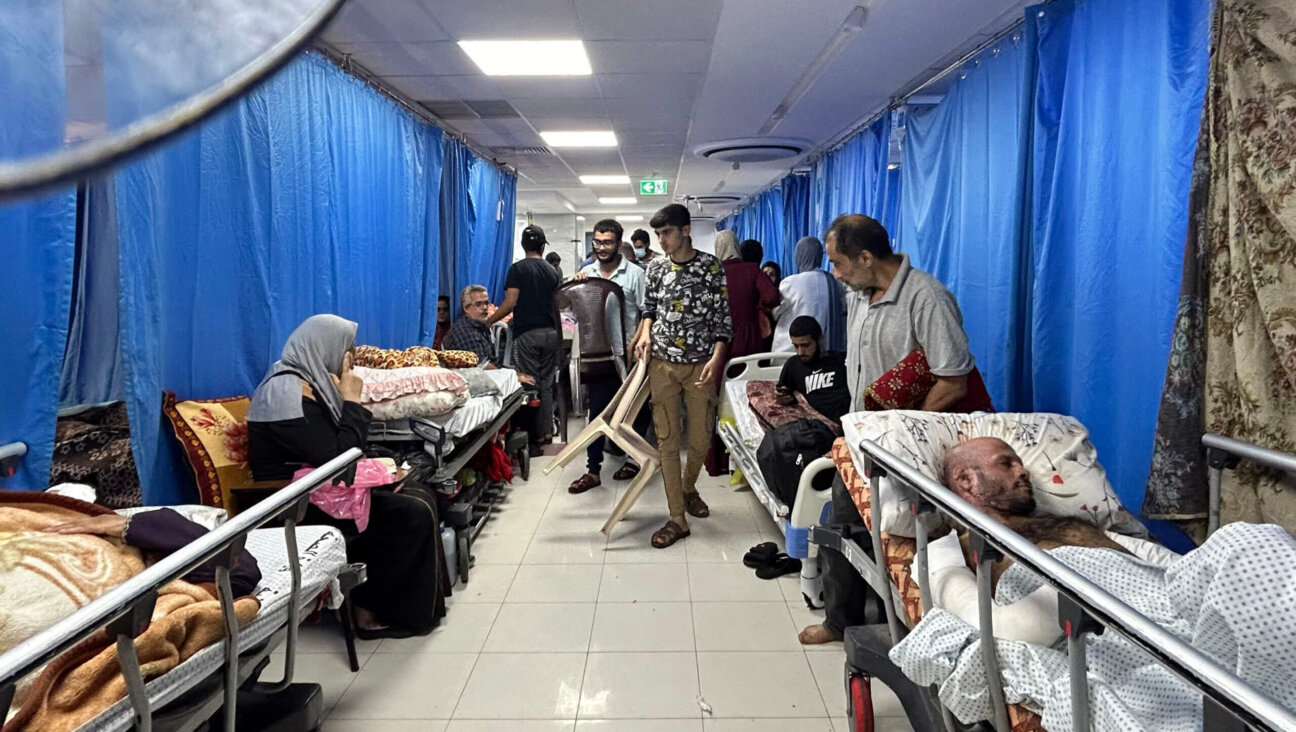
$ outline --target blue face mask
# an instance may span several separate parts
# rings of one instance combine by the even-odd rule
[[[640,259],[646,256],[647,252],[647,248],[636,248],[634,249],[636,257]]]

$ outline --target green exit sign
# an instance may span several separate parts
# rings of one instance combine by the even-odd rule
[[[640,195],[649,196],[668,195],[668,181],[665,179],[645,179],[640,181]]]

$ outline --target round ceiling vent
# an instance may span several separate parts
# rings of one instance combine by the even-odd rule
[[[703,195],[694,197],[691,199],[702,205],[722,205],[736,203],[742,200],[741,196],[731,195]]]
[[[806,151],[811,145],[809,141],[793,138],[746,138],[716,141],[694,148],[694,154],[700,157],[740,163],[749,163],[764,162],[795,157]]]

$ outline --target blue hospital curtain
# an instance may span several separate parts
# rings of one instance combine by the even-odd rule
[[[462,314],[458,296],[472,280],[470,255],[475,220],[470,191],[472,152],[457,139],[446,136],[443,140],[443,162],[440,195],[440,289],[451,296],[451,309],[454,319]]]
[[[822,239],[822,232],[812,231],[810,219],[810,179],[808,175],[794,174],[784,178],[780,185],[783,203],[783,237],[784,245],[777,260],[784,276],[796,273],[795,256],[795,243],[805,236],[812,235]]]
[[[1207,75],[1210,0],[1060,0],[1026,11],[1038,69],[1033,132],[1033,271],[1031,338],[1033,342],[1033,408],[1076,414],[1090,429],[1114,488],[1128,507],[1141,505],[1180,284],[1190,178]]]
[[[812,231],[822,238],[833,220],[841,214],[861,213],[879,220],[894,239],[896,235],[896,219],[899,176],[888,171],[891,127],[891,114],[884,114],[877,120],[816,161],[810,175],[810,220]]]
[[[428,148],[441,146],[441,135],[318,56],[305,56],[198,128],[117,172],[114,182],[121,279],[121,349],[134,452],[147,504],[170,503],[189,499],[161,413],[161,390],[170,389],[181,399],[248,394],[257,385],[290,332],[311,313],[332,312],[359,322],[358,342],[391,347],[425,342],[426,322],[435,320],[435,262],[427,253],[438,248],[440,235],[428,200],[439,197],[441,172]]]
[[[515,204],[515,194],[505,192],[516,190],[516,178],[493,164],[470,153],[469,188],[470,201],[474,214],[474,225],[469,253],[471,283],[486,287],[493,303],[502,303],[504,295],[504,281],[513,256],[513,228]]]
[[[1027,48],[1023,42],[1006,40],[985,52],[935,107],[911,107],[907,117],[903,167],[904,181],[898,240],[899,249],[909,254],[913,265],[934,275],[953,292],[962,310],[971,349],[996,408],[1010,412],[1029,406],[1029,393],[1020,395],[1028,357],[1018,325],[1027,319],[1027,287],[1021,278],[1026,252],[1022,228],[1025,155],[1022,111],[1027,107]]]
[[[3,481],[3,488],[43,490],[48,486],[50,462],[53,450],[60,374],[67,337],[75,246],[76,192],[62,189],[0,203],[0,254],[3,258],[6,278],[0,289],[0,341],[5,344],[4,378],[0,386],[0,444],[25,441],[29,450],[15,475]],[[64,126],[64,77],[62,5],[19,0],[0,4],[0,96],[6,107],[0,115],[0,162],[10,162],[61,146]]]

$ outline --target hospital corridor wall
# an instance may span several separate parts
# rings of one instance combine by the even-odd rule
[[[1051,411],[1075,415],[1089,426],[1112,483],[1125,505],[1141,505],[1150,466],[1158,406],[1171,340],[1187,226],[1188,196],[1208,69],[1211,2],[1207,0],[1062,0],[1027,8],[1020,23],[956,70],[957,78],[936,104],[909,103],[888,111],[813,164],[809,175],[791,174],[719,225],[745,236],[794,243],[767,212],[779,199],[782,212],[798,208],[783,201],[789,194],[809,202],[811,233],[822,237],[832,214],[860,212],[881,220],[892,235],[895,248],[948,285],[961,305],[972,350],[997,408],[1002,411]],[[888,136],[903,149],[899,166],[883,152]]]
[[[432,343],[438,294],[470,279],[500,284],[510,260],[497,252],[510,245],[516,177],[367,86],[318,54],[304,55],[193,130],[89,184],[82,195],[81,241],[74,240],[76,195],[1,209],[0,214],[32,223],[17,240],[26,283],[48,283],[41,297],[24,297],[25,307],[46,310],[16,319],[22,308],[5,306],[7,327],[33,328],[49,354],[36,357],[30,389],[13,391],[41,404],[22,407],[20,423],[0,410],[6,438],[51,445],[60,390],[67,404],[124,399],[132,429],[132,446],[146,505],[194,502],[193,483],[162,413],[163,389],[186,399],[250,394],[290,333],[308,315],[328,311],[359,322],[358,341],[389,348]],[[33,450],[22,487],[44,489],[48,476],[48,450]],[[67,208],[66,221],[41,214],[53,205]],[[448,157],[467,175],[446,175]],[[441,274],[461,263],[462,274],[446,281]],[[441,211],[447,205],[468,215],[447,217]],[[76,269],[73,260],[95,266]]]

